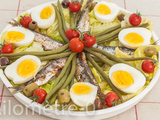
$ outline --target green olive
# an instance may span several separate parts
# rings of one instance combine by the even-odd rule
[[[64,104],[69,103],[71,98],[70,99],[70,94],[68,90],[67,89],[63,89],[59,91],[58,94],[58,101],[62,104]]]
[[[24,88],[23,92],[27,97],[31,97],[32,96],[34,91],[38,88],[38,85],[36,83],[32,83],[28,85]]]
[[[145,48],[144,52],[146,56],[150,57],[157,54],[157,49],[156,48],[152,46],[149,46]]]

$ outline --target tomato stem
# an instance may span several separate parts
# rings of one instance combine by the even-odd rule
[[[136,11],[136,15],[140,17],[141,16],[142,16],[140,12],[137,10]]]
[[[118,105],[116,104],[119,103],[119,99],[117,102],[117,98],[113,101],[115,102],[111,102],[113,105],[114,106]]]
[[[80,1],[78,0],[71,0],[72,2],[77,3]]]
[[[156,67],[157,61],[156,60],[152,60],[153,63]]]
[[[31,97],[30,97],[32,100],[32,104],[34,102],[38,102],[39,97],[37,96],[35,92],[34,91],[34,95]]]

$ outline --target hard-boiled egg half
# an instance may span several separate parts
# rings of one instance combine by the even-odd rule
[[[41,5],[43,6],[39,6],[33,9],[31,13],[31,16],[33,20],[37,22],[39,28],[44,29],[48,28],[49,27],[54,23],[55,17],[55,11],[53,6],[49,5]]]
[[[5,36],[5,41],[8,43],[10,43],[14,45],[15,46],[24,46],[22,45],[26,46],[33,42],[35,36],[34,33],[29,30],[22,27],[11,27],[7,32]]]
[[[135,28],[129,28],[121,30],[118,36],[119,40],[124,46],[128,48],[135,49],[139,47],[140,46],[149,45],[150,43],[150,41],[152,36],[151,32],[147,29],[145,28],[137,27]]]
[[[96,19],[103,23],[112,22],[117,16],[120,10],[118,6],[116,4],[104,1],[100,2],[95,6],[94,12]]]
[[[26,82],[30,80],[35,76],[39,69],[41,65],[41,62],[39,58],[35,56],[31,55],[26,55],[18,59],[14,62],[6,67],[5,71],[4,71],[7,77],[11,80],[16,84],[21,84]]]
[[[119,63],[114,65],[110,68],[109,72],[109,76],[111,80],[111,81],[114,85],[116,87],[120,90],[126,93],[135,93],[141,89],[144,85],[146,83],[146,79],[144,75],[141,72],[134,68],[130,66],[123,63]]]
[[[96,98],[97,92],[97,87],[89,83],[85,82],[80,82],[76,83],[71,87],[70,92],[71,98],[73,102],[77,105],[81,107],[85,107],[90,105],[93,104]]]

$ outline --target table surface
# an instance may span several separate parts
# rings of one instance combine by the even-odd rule
[[[152,90],[148,93],[146,97],[139,103],[129,110],[121,114],[108,119],[103,119],[106,120],[160,120],[160,91],[159,93],[160,80],[159,80]],[[33,114],[31,110],[28,111],[28,116],[21,110],[25,107],[19,102],[10,94],[8,90],[2,82],[0,79],[0,120],[27,120],[31,119],[38,120],[51,120],[51,118],[48,118],[44,116],[39,115],[36,113]],[[157,33],[158,37],[160,37],[160,0],[111,0],[109,1],[114,2],[116,3],[123,8],[124,8],[132,12],[134,12],[137,10],[141,11],[142,14],[146,16],[153,21],[154,25],[153,26],[154,31]],[[51,0],[0,0],[0,16],[1,14],[0,21],[0,32],[4,29],[7,24],[8,21],[25,11],[37,5],[53,1]],[[15,109],[16,113],[10,112],[12,113],[8,113],[11,108],[11,110]],[[23,112],[21,115],[17,115],[22,112]],[[19,107],[12,107],[14,106],[18,106],[19,104]]]

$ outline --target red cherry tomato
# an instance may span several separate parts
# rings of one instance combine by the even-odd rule
[[[12,45],[8,43],[6,43],[6,45],[5,43],[1,49],[1,53],[3,54],[6,53],[4,54],[9,53],[13,53],[14,49]]]
[[[38,103],[42,104],[44,101],[47,94],[47,92],[43,89],[39,88],[35,90],[33,94],[33,97],[39,97],[38,99]],[[37,102],[36,100],[35,102]],[[35,96],[35,95],[36,95],[37,96]]]
[[[81,4],[78,0],[78,2],[72,2],[74,1],[70,2],[69,7],[70,11],[74,12],[78,12],[81,8]]]
[[[140,13],[134,13],[130,15],[129,20],[130,24],[134,26],[137,26],[141,23],[142,19]]]
[[[154,63],[150,60],[145,60],[142,64],[142,70],[147,73],[152,73],[153,72],[155,67]]]
[[[95,44],[96,40],[95,36],[93,35],[89,35],[86,33],[83,34],[83,39],[85,47],[91,47]]]
[[[114,106],[119,102],[119,98],[117,94],[114,92],[110,92],[106,94],[107,96],[107,98],[105,98],[105,102],[108,107],[110,107]]]
[[[25,27],[28,28],[29,23],[32,21],[32,18],[28,16],[24,16],[20,21],[20,24]]]
[[[82,41],[81,42],[79,38],[75,38],[71,39],[71,41],[69,42],[69,46],[72,51],[77,53],[81,52],[84,48],[84,43]]]
[[[70,28],[68,28],[65,33],[66,37],[70,40],[73,38],[77,37],[77,39],[80,35],[78,30],[74,30]]]

